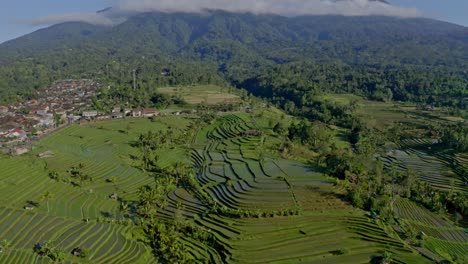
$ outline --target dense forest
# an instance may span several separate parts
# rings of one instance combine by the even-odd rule
[[[208,15],[190,14],[144,14],[133,17],[118,26],[110,27],[95,26],[82,23],[66,23],[50,27],[0,45],[0,94],[3,102],[30,96],[31,92],[58,79],[75,78],[93,78],[121,92],[131,87],[133,70],[137,71],[139,87],[150,90],[156,86],[202,83],[230,84],[247,89],[255,95],[274,98],[275,102],[286,104],[288,100],[294,102],[296,107],[302,107],[301,101],[319,91],[356,93],[377,100],[396,100],[465,108],[468,83],[468,28],[429,19],[403,19],[387,17],[372,17],[308,16],[290,18],[272,15],[235,14],[217,11]],[[162,69],[170,69],[170,76],[161,76]]]

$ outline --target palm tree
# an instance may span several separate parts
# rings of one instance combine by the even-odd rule
[[[123,215],[124,219],[127,215],[128,216],[129,207],[129,203],[125,201],[123,201],[120,203],[119,210]]]
[[[6,239],[4,239],[4,240],[0,242],[0,249],[3,249],[4,251],[8,251],[10,248],[12,244],[11,241],[10,241]]]
[[[52,197],[52,192],[51,194],[48,190],[47,192],[45,192],[42,196],[41,200],[46,201],[47,206],[47,210],[49,214],[50,209],[49,211],[49,201]]]
[[[385,251],[382,258],[382,262],[380,263],[387,264],[393,263],[393,254],[391,252]]]
[[[87,174],[80,172],[78,176],[79,178],[80,183],[80,187],[82,187],[82,186],[85,181],[89,181],[91,182],[93,181],[92,177],[91,177]]]

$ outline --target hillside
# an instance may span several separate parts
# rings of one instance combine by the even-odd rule
[[[411,200],[397,188],[378,191],[393,181],[383,169],[380,181],[376,181],[377,172],[367,170],[367,164],[379,164],[366,156],[367,163],[352,165],[349,172],[354,168],[365,171],[361,174],[363,192],[353,192],[345,186],[355,185],[326,175],[326,166],[344,168],[327,160],[325,166],[311,149],[333,155],[337,145],[347,149],[348,141],[326,125],[316,122],[309,128],[322,131],[319,149],[313,146],[312,140],[301,142],[294,131],[299,120],[273,107],[266,108],[255,100],[249,103],[249,111],[217,112],[200,110],[196,114],[187,107],[181,116],[168,108],[155,118],[128,117],[124,119],[101,121],[91,120],[69,125],[36,142],[31,152],[15,157],[0,155],[0,166],[4,168],[0,177],[0,238],[0,263],[111,263],[411,263],[422,264],[451,259],[456,263],[466,263],[468,235],[445,214],[432,212]],[[432,163],[425,163],[432,153],[424,154],[430,141],[424,138],[403,142],[399,148],[409,153],[394,149],[391,153],[400,153],[397,157],[385,156],[385,166],[397,159],[398,169],[405,173],[405,165],[432,173],[409,185],[411,192],[426,198],[431,189],[417,190],[421,182],[427,181],[441,193],[450,189],[456,193],[465,187],[454,171],[450,180],[447,175],[455,156],[445,154],[430,156]],[[358,114],[371,108],[376,118],[386,121],[389,117],[404,121],[407,117],[389,104],[373,104],[359,98]],[[196,95],[215,91],[215,87],[197,87],[189,86],[180,91],[197,90]],[[49,246],[58,256],[40,253],[36,248],[37,244]],[[359,209],[355,197],[367,197],[369,208]],[[78,247],[87,254],[75,257],[72,253]],[[283,122],[288,129],[282,132],[274,122]],[[352,96],[340,97],[343,104]],[[173,91],[167,86],[165,92]]]
[[[289,17],[218,11],[201,13],[146,13],[133,16],[115,26],[99,26],[75,22],[55,25],[0,45],[0,244],[0,263],[416,263],[468,263],[468,110],[468,28],[425,18],[318,16]],[[390,4],[383,0],[369,0],[385,7]],[[113,12],[111,7],[97,13]]]
[[[177,13],[150,13],[133,16],[123,23],[112,27],[95,26],[82,23],[66,23],[52,26],[0,45],[0,74],[0,93],[3,98],[10,98],[18,94],[26,95],[33,89],[48,84],[53,80],[72,77],[86,77],[116,80],[118,75],[119,83],[131,82],[129,74],[133,68],[140,68],[139,75],[147,83],[151,83],[154,68],[176,67],[190,62],[197,67],[207,68],[203,75],[215,79],[224,78],[227,82],[239,86],[246,80],[259,77],[278,66],[295,64],[311,70],[307,74],[317,75],[321,72],[306,65],[324,65],[340,73],[354,76],[364,73],[373,77],[376,71],[394,70],[403,79],[403,87],[398,87],[413,96],[401,96],[398,100],[426,101],[430,95],[439,96],[433,90],[449,89],[449,98],[456,98],[467,82],[468,54],[468,28],[444,22],[421,18],[404,19],[400,18],[372,16],[363,17],[319,16],[284,17],[276,15],[260,15],[232,13],[217,11],[202,14]],[[370,84],[359,82],[353,84],[355,90],[363,95],[371,95],[363,87],[380,85],[374,81]],[[194,77],[189,81],[175,78],[171,84],[199,83],[199,78]],[[348,65],[352,70],[357,65],[362,73],[345,72]],[[327,73],[325,78],[333,83],[335,77]],[[450,81],[440,80],[439,75],[451,77]],[[383,93],[388,88],[395,94],[394,87],[380,88]],[[416,77],[418,73],[426,74],[431,77]],[[184,69],[182,75],[191,71]],[[404,87],[409,82],[412,87]],[[120,70],[119,74],[115,73],[116,68]],[[451,86],[441,85],[448,82]],[[387,73],[381,73],[388,79]],[[337,84],[335,90],[342,86]]]
[[[134,16],[124,23],[113,27],[94,26],[82,23],[66,23],[53,26],[5,43],[0,46],[1,54],[12,54],[16,56],[35,55],[39,52],[65,51],[69,48],[77,48],[87,43],[104,47],[108,50],[116,49],[120,52],[130,51],[144,55],[151,55],[160,51],[162,55],[184,54],[205,57],[213,57],[221,61],[229,61],[236,50],[250,51],[266,60],[277,62],[298,60],[304,55],[316,59],[338,59],[348,63],[379,63],[383,58],[389,63],[446,65],[450,63],[457,65],[466,65],[467,56],[468,28],[439,21],[419,18],[407,19],[384,17],[304,16],[291,18],[274,15],[237,14],[217,11],[206,15],[177,13],[179,14],[153,13]],[[284,49],[288,50],[285,55],[281,53]]]
[[[367,263],[379,258],[385,252],[390,252],[397,263],[430,263],[410,247],[394,232],[379,221],[370,220],[364,211],[354,208],[346,201],[334,196],[335,189],[323,174],[315,171],[299,161],[283,159],[268,151],[268,146],[282,141],[274,135],[256,136],[238,136],[250,129],[266,129],[259,126],[268,122],[268,118],[254,118],[246,112],[215,117],[211,124],[202,122],[198,116],[161,116],[152,121],[146,118],[133,118],[69,126],[53,135],[35,143],[36,150],[19,158],[0,155],[0,164],[5,170],[0,181],[1,196],[0,223],[1,248],[0,263],[51,263],[52,255],[39,256],[34,248],[38,243],[43,245],[47,242],[61,253],[63,262],[80,263],[107,263],[115,261],[122,263],[303,263]],[[69,253],[78,246],[88,254],[80,258]],[[153,149],[145,149],[137,144],[151,143],[154,139],[158,142]],[[36,155],[47,151],[54,154],[39,160]],[[277,109],[270,109],[269,114],[278,115]],[[35,208],[30,210],[22,209],[30,204]],[[194,167],[193,172],[183,170]],[[118,195],[118,199],[112,199],[113,194]]]

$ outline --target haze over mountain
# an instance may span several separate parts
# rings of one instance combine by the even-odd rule
[[[171,13],[175,12],[194,13],[203,13],[209,10],[220,10],[230,12],[248,12],[256,14],[275,14],[285,16],[316,15],[333,15],[356,16],[374,15],[404,17],[418,17],[423,16],[421,12],[414,8],[406,8],[390,5],[387,1],[379,0],[289,0],[285,1],[269,0],[240,0],[236,1],[224,0],[185,0],[173,1],[127,0],[118,0],[113,7],[107,8],[98,12],[73,13],[48,16],[30,20],[29,23],[35,25],[47,25],[65,22],[85,22],[97,25],[115,25],[121,23],[135,14],[151,12],[164,12]]]

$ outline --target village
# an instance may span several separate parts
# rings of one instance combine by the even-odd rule
[[[70,124],[83,121],[114,119],[123,118],[127,116],[136,117],[151,117],[159,115],[159,110],[152,108],[134,109],[115,106],[110,113],[100,112],[94,109],[93,98],[99,94],[100,90],[100,84],[92,80],[84,79],[79,80],[65,80],[55,82],[52,86],[38,90],[35,94],[36,98],[22,102],[18,102],[12,103],[6,106],[0,106],[0,149],[3,153],[15,156],[21,155],[30,151],[32,142],[47,134]]]

